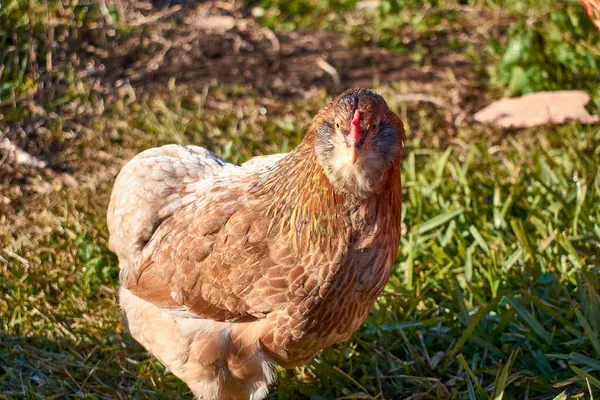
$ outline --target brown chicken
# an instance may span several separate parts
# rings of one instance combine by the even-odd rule
[[[300,146],[289,153],[253,158],[239,167],[228,163],[201,147],[171,145],[144,151],[123,167],[114,186],[108,211],[111,248],[119,257],[121,272],[120,301],[131,335],[189,386],[200,399],[264,399],[274,378],[274,364],[291,367],[307,363],[320,349],[348,339],[361,325],[387,281],[397,253],[400,237],[401,201],[400,157],[404,139],[403,125],[381,96],[365,88],[345,91],[317,114]]]

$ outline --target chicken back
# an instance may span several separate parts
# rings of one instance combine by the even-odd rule
[[[131,335],[189,386],[199,399],[263,399],[274,379],[274,364],[291,367],[307,363],[320,349],[345,340],[360,327],[386,283],[395,259],[400,239],[401,187],[399,164],[404,138],[403,123],[388,107],[382,97],[367,89],[351,89],[341,94],[317,114],[301,144],[290,153],[256,157],[239,166],[228,163],[210,151],[194,146],[170,145],[142,152],[124,166],[115,182],[108,211],[111,250],[118,254],[121,272],[120,301]]]

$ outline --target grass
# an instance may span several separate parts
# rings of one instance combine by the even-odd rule
[[[575,79],[590,73],[597,43],[574,2],[554,12],[551,18],[576,45],[569,63],[557,57],[561,42],[542,21],[544,1],[511,2],[510,7],[499,1],[456,3],[450,0],[429,3],[382,1],[375,10],[357,11],[355,2],[302,2],[300,8],[276,13],[277,0],[252,3],[264,9],[264,24],[277,31],[298,28],[319,30],[326,18],[355,46],[379,46],[410,57],[412,63],[426,70],[438,56],[458,58],[472,68],[476,78],[457,78],[449,68],[443,79],[432,84],[407,81],[373,83],[408,124],[410,141],[403,158],[403,238],[393,275],[369,318],[349,342],[324,350],[308,366],[280,372],[272,398],[357,399],[591,399],[600,397],[600,207],[600,132],[597,127],[572,124],[534,128],[524,131],[501,131],[459,120],[461,107],[475,107],[469,100],[452,104],[453,89],[466,98],[490,98],[515,89],[498,71],[515,67],[561,71],[561,81],[550,75],[532,90],[560,87],[585,88],[597,97],[600,85],[588,79]],[[334,94],[320,88],[306,99],[270,98],[251,85],[219,83],[202,88],[175,80],[156,91],[137,90],[135,95],[93,89],[94,78],[78,72],[78,62],[46,70],[44,45],[36,44],[36,63],[29,63],[29,51],[0,42],[1,56],[11,60],[10,74],[1,76],[0,124],[12,142],[50,165],[43,171],[14,165],[7,154],[1,170],[16,174],[0,186],[5,203],[0,218],[0,399],[90,398],[191,399],[188,389],[125,332],[117,304],[118,264],[108,247],[105,214],[113,178],[122,163],[140,150],[168,143],[194,143],[211,149],[233,162],[242,162],[253,155],[287,151],[297,144],[315,112]],[[18,41],[36,43],[48,32],[47,15],[54,15],[60,29],[91,38],[111,29],[97,3],[13,2],[9,12],[0,8],[5,29],[23,29]],[[506,56],[511,44],[529,29],[544,40],[535,40],[552,62],[547,65],[535,58],[514,60]],[[423,92],[453,107],[410,102],[395,97],[401,92]],[[116,28],[115,41],[140,35],[152,26]],[[479,30],[469,38],[462,34],[494,15],[489,38]],[[38,77],[48,77],[56,87],[55,95],[41,95]],[[88,55],[75,43],[63,50],[82,60]],[[18,126],[32,127],[25,139],[17,134]],[[79,15],[82,25],[68,23],[67,15]],[[513,22],[527,14],[527,29]],[[117,21],[118,11],[108,2],[110,15]],[[583,31],[573,32],[570,24],[576,22]],[[84,118],[71,111],[82,106]],[[568,15],[570,23],[555,22]]]

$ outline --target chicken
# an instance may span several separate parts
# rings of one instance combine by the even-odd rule
[[[199,399],[263,399],[274,379],[274,364],[289,368],[307,363],[320,349],[346,340],[360,327],[387,281],[399,247],[401,216],[401,184],[399,164],[404,140],[404,126],[381,96],[367,89],[348,89],[320,111],[313,120],[303,141],[291,153],[256,157],[239,166],[229,164],[208,150],[194,146],[169,145],[144,151],[125,165],[116,179],[108,209],[109,247],[118,255],[120,266],[120,303],[132,336],[189,386]]]

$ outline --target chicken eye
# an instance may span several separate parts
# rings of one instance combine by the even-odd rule
[[[371,124],[370,126],[370,130],[375,131],[377,129],[377,125],[375,124]]]
[[[339,122],[336,122],[335,126],[337,130],[338,129],[339,130],[340,129],[340,125]]]

